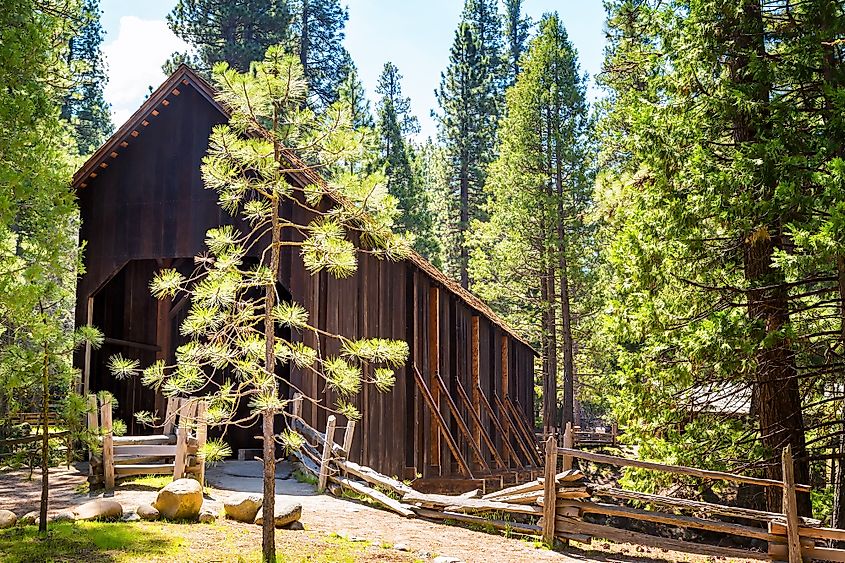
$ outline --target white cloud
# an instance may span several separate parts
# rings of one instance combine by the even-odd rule
[[[121,126],[141,104],[149,91],[149,87],[157,88],[166,77],[160,67],[173,52],[187,50],[187,44],[172,33],[164,20],[143,20],[134,16],[125,16],[120,18],[119,30],[116,39],[104,44],[102,48],[108,67],[109,82],[104,91],[105,100],[111,104],[113,122],[117,128]]]

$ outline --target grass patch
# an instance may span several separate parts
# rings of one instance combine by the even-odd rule
[[[298,469],[293,472],[292,475],[297,482],[315,485],[318,483],[318,478],[309,473],[304,472]]]
[[[123,485],[130,485],[157,490],[162,488],[173,481],[172,475],[142,475],[140,476],[127,478],[120,483]]]
[[[39,536],[35,526],[20,527],[0,532],[0,553],[4,554],[4,561],[11,563],[26,563],[40,561],[61,561],[95,563],[110,561],[139,561],[148,556],[171,556],[177,554],[182,543],[178,537],[163,533],[154,526],[140,526],[129,523],[74,522],[50,524],[47,536]]]

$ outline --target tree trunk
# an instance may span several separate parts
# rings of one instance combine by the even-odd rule
[[[836,528],[845,528],[845,401],[844,399],[841,413],[842,423],[841,434],[838,439],[838,452],[841,456],[834,461],[834,466],[831,477],[834,494],[832,516],[832,526]],[[845,256],[839,255],[837,259],[837,271],[840,306],[840,326],[842,345],[845,350]],[[840,391],[834,387],[834,392]]]
[[[262,414],[263,458],[263,500],[262,509],[263,513],[262,536],[262,550],[264,563],[273,563],[276,559],[275,536],[275,454],[274,421],[275,411],[266,409]]]
[[[299,56],[304,75],[307,80],[309,71],[308,60],[310,46],[309,25],[309,0],[303,0],[301,16],[302,20],[302,27],[300,41],[300,49]]]
[[[468,229],[469,219],[469,156],[463,152],[461,159],[460,182],[460,222],[459,226],[460,236],[460,283],[463,288],[469,288],[468,269],[468,251],[466,245],[466,233]]]
[[[42,437],[41,450],[41,493],[39,527],[39,532],[46,533],[47,529],[47,518],[49,495],[49,424],[48,420],[49,412],[49,352],[48,345],[45,341],[43,348],[42,385],[41,426]]]
[[[789,341],[778,334],[789,321],[788,290],[782,287],[782,274],[772,269],[772,258],[775,250],[783,246],[779,219],[765,220],[761,217],[761,223],[745,238],[743,259],[745,277],[749,284],[747,312],[750,321],[756,324],[761,343],[756,355],[756,372],[754,378],[758,421],[762,443],[771,459],[765,470],[768,478],[781,480],[780,453],[790,443],[794,457],[799,460],[795,465],[795,481],[801,483],[809,482],[809,465],[806,459],[802,406],[794,352]],[[768,128],[766,109],[770,96],[771,86],[759,63],[767,59],[763,19],[759,0],[744,0],[742,8],[735,11],[735,18],[726,18],[726,32],[734,37],[728,53],[728,66],[733,82],[749,94],[759,109],[755,115],[740,107],[734,115],[733,129],[734,139],[739,146],[762,142]],[[771,199],[777,182],[771,163],[764,162],[758,179],[762,188],[761,199]],[[768,487],[766,491],[768,510],[778,513],[781,508],[782,498],[780,489]],[[811,512],[809,494],[798,494],[799,513],[809,516]]]

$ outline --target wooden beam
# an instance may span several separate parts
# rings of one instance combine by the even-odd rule
[[[508,396],[510,392],[509,389],[509,346],[510,340],[506,334],[502,334],[500,341],[501,343],[501,383],[500,396]],[[510,442],[511,438],[510,433],[510,427],[505,421],[501,439],[504,443],[504,441]]]
[[[579,450],[559,448],[559,453],[566,454],[579,459],[623,467],[635,467],[670,473],[687,475],[706,479],[721,480],[767,486],[784,486],[781,481],[738,475],[724,472],[707,470],[631,459]],[[796,490],[809,491],[810,487],[806,485],[795,485]]]
[[[434,377],[435,385],[440,387],[442,393],[441,397],[445,399],[459,430],[469,444],[471,450],[481,466],[485,471],[489,472],[490,468],[484,457],[480,447],[474,441],[473,436],[468,428],[442,379],[438,373],[434,373]]]
[[[500,433],[504,434],[502,424],[494,412],[486,396],[482,395],[482,399],[481,403],[483,408],[487,410],[488,415]],[[508,454],[519,466],[523,465],[522,462],[510,442],[503,442],[505,449]],[[469,402],[469,397],[458,380],[457,385],[458,391],[464,401]]]
[[[542,465],[532,441],[526,441],[524,434],[520,430],[519,423],[513,419],[512,413],[510,413],[505,404],[500,400],[498,396],[494,396],[497,406],[502,413],[509,419],[511,426],[517,430],[514,434],[517,438],[517,443],[526,458],[528,464],[532,464],[536,466]]]
[[[474,408],[477,412],[478,416],[481,417],[481,404],[480,396],[481,392],[480,377],[480,324],[478,315],[473,315],[471,319],[471,380],[470,384]],[[480,432],[478,430],[473,437],[480,449],[481,440]]]
[[[435,389],[434,375],[440,372],[440,297],[439,287],[433,286],[429,288],[428,348],[428,366],[431,380],[429,386]],[[431,424],[429,435],[429,455],[431,464],[439,467],[441,463],[440,456],[440,434],[435,424]],[[439,406],[439,392],[436,388],[433,397],[435,404]]]
[[[90,389],[90,379],[92,355],[92,346],[90,342],[86,342],[85,344],[82,388],[83,396],[88,394]],[[89,296],[86,301],[86,325],[93,326],[93,314],[94,298]],[[96,400],[93,406],[96,412]]]
[[[800,523],[798,517],[798,512],[795,488],[794,475],[794,467],[790,443],[783,449],[782,456],[783,496],[783,508],[786,519],[786,534],[788,546],[788,557],[789,563],[802,563],[801,545],[799,534]]]
[[[113,490],[115,485],[115,475],[112,428],[112,405],[110,401],[102,403],[100,410],[100,418],[103,432],[102,443],[102,456],[104,472],[105,486],[107,490]]]
[[[543,541],[550,547],[554,547],[554,541],[556,524],[555,513],[557,502],[557,483],[555,477],[557,473],[557,445],[555,437],[551,434],[546,441],[545,456],[545,467],[543,497],[544,501],[543,506]]]
[[[324,492],[326,485],[328,479],[329,463],[331,459],[332,451],[332,446],[334,443],[334,435],[336,424],[336,417],[333,415],[329,415],[327,419],[327,426],[325,436],[324,448],[323,448],[318,485],[318,492]]]
[[[119,346],[134,348],[144,350],[159,352],[160,351],[160,347],[156,345],[125,340],[107,337],[103,339],[104,343]]]
[[[470,414],[474,423],[479,429],[481,435],[499,469],[504,469],[508,466],[501,457],[488,433],[483,427],[480,417],[473,407],[468,398],[465,391],[458,380],[457,385],[458,393],[465,407]],[[442,379],[438,376],[441,385],[443,385]]]
[[[449,432],[448,427],[439,410],[430,391],[427,386],[421,373],[414,366],[415,379],[432,414],[432,418],[436,423],[452,454],[455,458],[464,474],[473,479],[472,472],[454,440]]]

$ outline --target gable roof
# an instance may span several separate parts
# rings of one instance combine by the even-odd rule
[[[230,113],[226,107],[215,99],[215,91],[209,83],[183,63],[156,89],[132,115],[74,174],[72,184],[74,189],[84,189],[90,179],[96,178],[100,171],[107,168],[110,160],[118,158],[121,152],[140,136],[145,128],[153,124],[156,117],[168,109],[172,97],[180,96],[182,88],[191,87],[224,115],[228,117]],[[429,276],[433,280],[458,297],[470,307],[487,318],[515,339],[528,347],[536,354],[536,350],[479,298],[446,275],[415,251],[411,250],[407,260]],[[303,184],[316,184],[327,188],[326,180],[303,162],[302,171],[294,173]],[[286,155],[291,160],[302,162],[294,155]]]

